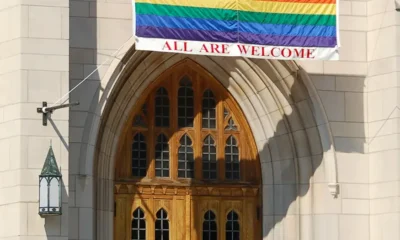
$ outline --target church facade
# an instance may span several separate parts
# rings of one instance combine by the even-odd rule
[[[400,70],[400,17],[395,0],[340,0],[340,61],[286,61],[232,57],[220,57],[136,51],[132,34],[132,0],[1,0],[0,7],[0,239],[27,240],[55,239],[88,240],[168,239],[273,240],[389,240],[400,238],[400,132],[399,128]],[[60,187],[61,215],[39,215],[39,179],[50,145],[62,177]],[[44,101],[50,106],[79,102],[79,105],[57,109],[46,117],[47,124],[43,124],[43,114],[38,111]]]

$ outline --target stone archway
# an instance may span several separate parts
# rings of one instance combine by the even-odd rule
[[[301,214],[313,215],[312,203],[315,199],[312,193],[312,188],[331,185],[336,186],[336,171],[334,150],[331,136],[324,111],[313,87],[310,83],[306,73],[293,62],[262,60],[253,60],[241,58],[223,58],[136,51],[133,47],[124,54],[122,58],[116,58],[102,81],[102,96],[93,100],[97,105],[94,118],[86,122],[85,128],[88,133],[88,145],[81,154],[80,163],[80,175],[92,175],[95,183],[93,195],[95,200],[95,214],[94,219],[96,239],[112,239],[113,219],[113,179],[114,159],[118,144],[117,139],[128,116],[127,114],[148,84],[169,67],[184,59],[190,59],[204,68],[224,85],[240,105],[250,125],[256,140],[262,165],[263,179],[263,236],[290,234],[298,236],[304,227],[309,227],[311,223],[301,224]],[[319,171],[325,165],[325,171]],[[316,196],[321,199],[327,196]]]

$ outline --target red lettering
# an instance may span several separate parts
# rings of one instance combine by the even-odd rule
[[[230,46],[226,44],[222,44],[222,52],[223,54],[228,53],[229,53],[228,50],[228,46]]]
[[[242,45],[237,45],[239,49],[241,54],[247,54],[247,52],[249,48],[248,46]]]
[[[307,58],[315,58],[315,56],[312,56],[312,55],[314,51],[314,49],[307,49],[306,59]]]
[[[251,54],[254,56],[259,56],[259,52],[258,54],[259,47],[255,46],[251,46]]]
[[[262,56],[269,56],[269,54],[267,54],[265,50],[267,48],[263,47],[262,46],[261,55]]]
[[[272,47],[271,54],[273,57],[278,57],[279,55],[275,55],[274,52],[274,50],[278,50],[278,54],[279,54],[279,48],[274,47],[273,49]]]
[[[281,51],[281,55],[284,57],[285,57],[289,58],[292,54],[292,53],[291,49],[285,48],[284,47]],[[286,49],[286,54],[285,52]]]
[[[172,50],[171,47],[172,46],[170,46],[168,41],[166,41],[163,47],[163,49],[164,51],[166,47],[168,50]]]
[[[182,49],[178,49],[178,42],[176,41],[174,41],[174,50],[177,51],[182,51]]]
[[[296,49],[298,48],[294,49],[294,50],[296,57],[304,58],[304,49]]]
[[[185,41],[183,44],[183,51],[188,52],[192,52],[192,49],[188,50],[188,43]]]
[[[214,53],[220,53],[218,49],[219,49],[219,45],[217,44],[211,44],[211,52]]]
[[[209,52],[206,46],[206,44],[203,44],[200,50],[200,52],[204,52],[203,51],[207,53]]]

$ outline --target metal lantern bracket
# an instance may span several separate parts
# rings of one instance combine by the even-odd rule
[[[42,115],[42,124],[43,126],[47,126],[47,122],[48,114],[50,114],[54,112],[55,110],[68,107],[75,106],[79,105],[81,103],[77,102],[57,105],[58,106],[47,107],[47,102],[43,102],[41,108],[37,108],[37,113],[41,113]]]

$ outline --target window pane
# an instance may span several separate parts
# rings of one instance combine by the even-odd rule
[[[134,137],[132,147],[132,175],[138,177],[144,177],[146,176],[147,164],[147,144],[146,146],[145,138],[141,133],[137,133]]]
[[[185,77],[180,81],[180,86],[178,92],[178,126],[181,127],[193,127],[194,111],[194,96],[191,82],[189,78]]]
[[[183,178],[192,178],[195,176],[193,175],[194,169],[194,161],[193,152],[192,145],[191,147],[192,142],[188,135],[185,134],[180,140],[180,146],[178,150],[178,177]]]
[[[155,97],[155,122],[156,126],[161,127],[168,127],[169,125],[169,102],[168,93],[166,89],[162,87],[157,90]]]
[[[227,216],[227,220],[225,229],[226,235],[226,240],[240,240],[240,227],[237,213],[234,211],[230,211]]]
[[[239,152],[236,139],[232,136],[231,136],[227,139],[225,147],[225,178],[229,180],[240,180],[240,165]]]
[[[204,216],[203,225],[203,240],[217,240],[217,227],[215,214],[211,211],[207,211]]]
[[[204,141],[202,150],[203,150],[202,156],[203,166],[203,179],[212,180],[212,179],[216,179],[217,173],[216,149],[214,140],[210,135],[206,137]]]
[[[134,211],[133,216],[132,222],[131,237],[132,240],[145,240],[146,238],[146,224],[143,210],[140,208],[139,208]]]
[[[202,127],[205,128],[215,128],[216,114],[216,102],[213,94],[211,90],[206,90],[203,95],[203,99],[202,104],[203,102],[202,109]]]
[[[156,162],[155,166],[156,174],[157,177],[169,177],[169,146],[167,137],[162,134],[157,137],[157,143],[155,149],[155,158]]]
[[[155,227],[155,232],[156,240],[169,240],[169,223],[167,213],[164,209],[160,209],[157,213],[156,215],[157,217]]]

